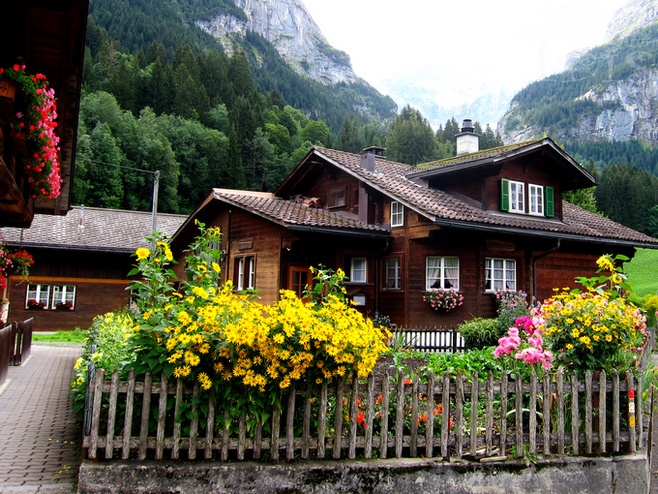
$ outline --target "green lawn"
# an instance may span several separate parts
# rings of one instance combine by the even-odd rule
[[[87,336],[87,331],[81,330],[75,330],[73,331],[58,331],[54,333],[44,333],[34,332],[32,338],[33,341],[38,342],[59,342],[82,343]]]
[[[658,294],[658,250],[650,249],[638,249],[636,254],[630,263],[625,265],[625,271],[628,276],[631,287],[632,293],[639,297],[644,297],[651,294]]]

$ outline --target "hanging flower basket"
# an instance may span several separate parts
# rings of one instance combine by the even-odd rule
[[[431,289],[423,293],[423,300],[429,304],[431,308],[439,312],[447,312],[456,308],[462,305],[464,301],[464,296],[458,291],[450,289]]]
[[[24,174],[27,179],[28,192],[33,199],[40,197],[55,199],[60,195],[61,182],[59,156],[59,138],[55,132],[57,115],[54,90],[48,87],[48,82],[43,74],[30,75],[25,72],[25,66],[16,64],[7,70],[0,67],[0,89],[0,96],[6,93],[6,99],[11,92],[10,86],[14,87],[13,95],[15,108],[12,125],[12,135],[25,134],[25,150],[23,154],[15,147],[14,151],[23,155]],[[12,140],[16,147],[21,146],[19,139]]]

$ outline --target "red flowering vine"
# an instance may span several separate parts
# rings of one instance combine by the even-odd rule
[[[30,75],[26,73],[24,65],[15,64],[10,68],[4,69],[0,67],[0,79],[5,79],[13,82],[17,85],[18,93],[18,102],[23,111],[18,111],[15,116],[14,130],[26,134],[27,144],[27,150],[24,166],[32,198],[43,197],[54,199],[59,196],[62,181],[60,176],[59,149],[59,138],[56,133],[57,121],[57,110],[54,92],[43,74]]]

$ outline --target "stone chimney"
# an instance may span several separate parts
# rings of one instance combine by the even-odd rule
[[[377,156],[383,158],[385,158],[384,154],[385,148],[380,147],[376,146],[371,146],[364,149],[361,156],[361,165],[364,169],[373,173],[375,172],[375,157]]]
[[[464,119],[462,123],[461,133],[456,134],[456,156],[477,152],[479,151],[479,135],[474,132],[474,127],[470,119]]]

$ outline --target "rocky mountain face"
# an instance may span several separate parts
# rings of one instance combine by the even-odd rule
[[[610,40],[614,40],[624,38],[637,29],[648,26],[658,21],[658,3],[654,0],[635,0],[631,1],[619,10],[609,24],[606,33],[606,37]]]
[[[261,35],[275,47],[278,52],[296,71],[325,84],[350,83],[360,80],[354,74],[348,54],[330,47],[319,28],[300,1],[296,0],[235,0],[235,4],[245,12],[245,20],[230,14],[221,14],[210,20],[196,20],[197,26],[221,41],[226,51],[231,54],[236,45],[236,39],[245,35],[247,31],[252,31]]]
[[[568,100],[555,101],[550,104],[578,109],[565,125],[564,120],[558,126],[542,125],[532,121],[528,116],[542,104],[540,96],[535,105],[521,104],[514,97],[508,111],[498,123],[497,128],[506,144],[542,136],[545,132],[558,140],[626,141],[632,139],[642,140],[652,145],[658,145],[658,71],[653,63],[658,45],[655,36],[658,19],[658,0],[631,0],[627,5],[620,9],[609,24],[607,32],[610,40],[604,47],[596,48],[581,57],[568,70],[574,70],[572,80],[577,81],[587,70],[605,72],[610,75],[594,81]],[[582,60],[598,49],[606,54],[597,61],[597,67],[589,67]],[[553,78],[556,84],[564,84],[566,71],[562,76],[548,78],[541,82],[549,87]],[[623,64],[624,70],[618,70]],[[632,42],[637,44],[629,47]]]

